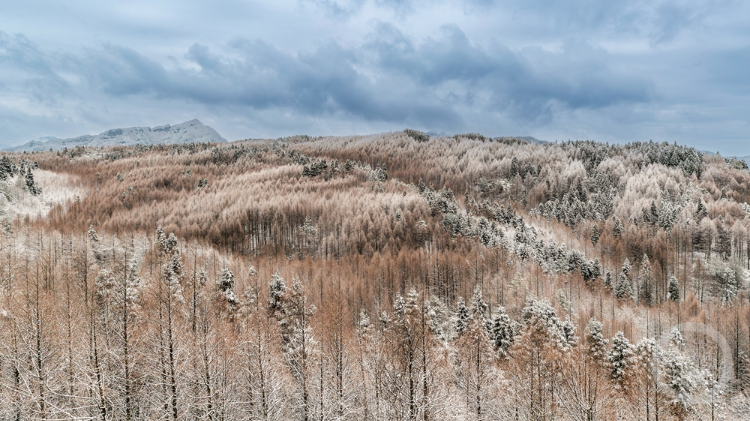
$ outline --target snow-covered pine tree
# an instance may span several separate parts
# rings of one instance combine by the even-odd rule
[[[269,313],[278,319],[282,317],[283,307],[283,301],[287,292],[287,288],[284,280],[277,271],[272,276],[269,286],[269,293],[267,307]]]
[[[166,282],[168,290],[177,303],[184,303],[184,299],[182,287],[183,265],[181,256],[176,237],[172,232],[167,237],[161,227],[157,227],[157,237],[160,254],[163,262],[162,271],[163,280]]]
[[[595,247],[598,242],[600,237],[601,237],[601,231],[598,225],[594,225],[591,230],[590,235],[590,239],[592,243],[593,246]]]
[[[681,349],[685,343],[683,335],[677,327],[673,327],[670,332],[669,341],[669,346],[674,348]]]
[[[235,292],[235,277],[232,271],[228,268],[223,268],[219,274],[218,280],[216,281],[218,290],[223,299],[229,304],[230,311],[236,310],[239,303],[238,297]]]
[[[612,341],[612,349],[608,352],[608,357],[610,368],[610,375],[616,387],[626,393],[626,391],[630,377],[632,367],[634,350],[632,346],[622,331],[618,331]]]
[[[549,301],[529,299],[523,310],[524,330],[535,332],[549,339],[550,343],[563,351],[567,351],[571,347],[576,345],[578,339],[575,335],[575,326],[569,321],[562,321],[557,315],[556,311]]]
[[[456,334],[460,336],[465,330],[469,323],[471,318],[471,313],[467,307],[463,298],[464,297],[459,297],[456,303],[456,307],[454,327]]]
[[[631,282],[628,278],[624,272],[618,275],[618,277],[614,292],[616,297],[619,299],[633,300],[633,294]]]
[[[30,194],[34,196],[38,195],[39,194],[41,189],[39,189],[35,182],[32,172],[31,168],[28,168],[25,175],[25,183],[27,187]]]
[[[607,360],[607,346],[608,340],[604,339],[602,332],[602,323],[594,318],[591,318],[585,331],[585,336],[586,352],[589,357],[598,364],[604,365]]]
[[[508,358],[508,352],[515,339],[516,331],[514,324],[506,312],[504,306],[498,306],[492,318],[490,334],[490,338],[501,357]]]
[[[171,253],[168,264],[164,268],[164,276],[168,283],[169,290],[177,303],[185,303],[182,286],[183,266],[181,256],[179,252],[180,251],[175,248],[170,249]],[[172,233],[170,237],[174,237]]]
[[[661,203],[661,209],[659,213],[658,224],[661,228],[662,227],[665,231],[670,232],[676,221],[681,207],[672,203],[671,201],[666,198],[664,198]]]
[[[5,180],[9,177],[13,175],[14,169],[14,165],[5,154],[0,161],[0,179]]]
[[[511,179],[515,177],[515,176],[519,174],[519,170],[520,164],[519,166],[519,161],[515,156],[511,158],[511,163],[509,177]]]
[[[437,296],[433,295],[425,303],[425,315],[428,329],[432,332],[435,337],[444,342],[451,340],[453,335],[452,314],[449,307]]]
[[[482,291],[480,285],[476,284],[472,297],[471,303],[470,312],[472,318],[476,318],[483,322],[486,318],[489,307],[483,299]]]
[[[695,213],[695,218],[697,222],[700,222],[703,218],[707,216],[708,214],[707,208],[702,199],[700,199],[697,209]]]
[[[626,258],[622,266],[622,272],[627,276],[629,276],[632,268],[631,264],[628,258]]]
[[[615,238],[619,238],[620,236],[624,231],[625,230],[623,225],[620,219],[615,215],[612,219],[614,224],[613,227],[612,233]]]
[[[683,356],[676,347],[669,347],[671,348],[662,354],[661,363],[661,367],[665,383],[669,392],[670,401],[669,406],[670,412],[680,421],[685,420],[691,412],[695,410],[693,403],[693,397],[701,392],[705,386],[703,383],[704,378],[687,357]]]

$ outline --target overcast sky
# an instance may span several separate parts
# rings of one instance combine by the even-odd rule
[[[298,134],[325,135],[361,134],[413,128],[436,133],[478,132],[492,136],[529,135],[545,140],[590,139],[617,143],[654,140],[683,143],[728,155],[750,155],[750,2],[715,0],[562,0],[273,0],[172,0],[95,1],[91,0],[26,0],[0,2],[0,144],[13,145],[44,136],[68,137],[99,133],[109,128],[171,124],[197,118],[230,140]]]

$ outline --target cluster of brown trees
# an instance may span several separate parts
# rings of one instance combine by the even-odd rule
[[[154,235],[102,236],[92,229],[84,236],[55,234],[16,227],[4,236],[3,268],[2,371],[2,419],[532,419],[591,419],[697,417],[726,414],[723,384],[724,364],[733,360],[709,336],[669,333],[670,342],[658,345],[658,330],[682,310],[684,319],[704,321],[711,316],[727,324],[726,334],[742,328],[748,306],[737,303],[732,314],[696,312],[697,301],[644,313],[655,320],[644,331],[619,317],[613,319],[593,302],[579,304],[576,311],[563,293],[553,306],[548,300],[528,298],[505,306],[486,298],[479,283],[466,301],[459,295],[453,307],[426,289],[409,288],[405,294],[396,293],[392,304],[358,305],[347,281],[331,272],[315,279],[283,278],[281,273],[332,270],[309,259],[299,266],[281,264],[282,270],[252,266],[243,258],[230,258],[196,244],[185,245],[159,228]],[[597,318],[642,340],[632,346],[622,331],[617,331],[609,346],[603,324]]]
[[[750,173],[741,164],[674,145],[649,143],[620,146],[585,142],[539,145],[491,140],[477,135],[415,140],[404,132],[363,137],[285,139],[236,143],[77,150],[10,156],[10,162],[34,162],[41,169],[65,174],[88,193],[83,197],[57,205],[45,217],[8,220],[0,244],[0,398],[0,419],[516,419],[520,420],[743,419],[749,414],[750,303],[747,292]]]

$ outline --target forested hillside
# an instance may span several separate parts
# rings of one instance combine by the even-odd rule
[[[745,163],[674,144],[638,143],[611,145],[587,141],[533,144],[519,138],[490,138],[477,134],[435,137],[409,130],[369,136],[315,138],[306,136],[228,143],[92,148],[4,155],[0,164],[3,216],[0,244],[0,419],[211,420],[740,420],[750,418],[750,242],[750,171]]]

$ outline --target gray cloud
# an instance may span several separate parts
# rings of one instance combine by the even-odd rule
[[[109,44],[88,51],[80,57],[69,57],[66,70],[80,76],[87,88],[117,98],[144,95],[157,99],[181,99],[205,105],[224,107],[245,107],[256,110],[276,108],[291,109],[314,116],[349,116],[365,120],[415,125],[449,131],[464,124],[460,109],[480,108],[496,112],[511,112],[518,118],[529,120],[550,119],[553,106],[572,108],[601,108],[624,102],[649,102],[652,84],[644,78],[616,72],[608,66],[606,52],[584,45],[570,45],[557,54],[535,49],[516,52],[501,44],[483,48],[474,45],[460,29],[454,26],[444,26],[436,37],[418,41],[412,40],[391,25],[381,24],[363,45],[347,48],[334,41],[327,41],[308,51],[284,52],[262,40],[236,39],[219,52],[197,43],[186,49],[183,65],[170,69],[132,49]],[[43,65],[38,65],[40,75],[45,74],[52,83],[62,80],[54,71]],[[39,53],[33,44],[24,44],[22,48]],[[47,59],[43,56],[36,61],[43,63]]]
[[[724,13],[737,4],[737,0],[636,0],[624,1],[572,0],[568,1],[550,0],[370,0],[369,4],[390,10],[398,16],[418,14],[435,7],[453,7],[468,15],[485,14],[492,10],[496,15],[508,15],[521,26],[533,25],[538,35],[559,36],[563,34],[606,34],[610,36],[645,36],[654,44],[671,41],[683,31],[702,24],[713,16]],[[365,13],[368,0],[301,0],[337,18],[347,19],[359,13]]]
[[[646,78],[617,71],[611,68],[607,52],[582,44],[568,44],[561,52],[552,53],[539,48],[530,48],[515,52],[505,46],[496,44],[488,48],[474,46],[461,30],[452,26],[443,27],[439,37],[429,39],[417,45],[391,26],[382,24],[366,48],[374,53],[374,62],[385,72],[407,75],[423,89],[438,88],[458,83],[460,91],[466,92],[464,105],[476,105],[496,111],[512,111],[514,116],[528,120],[550,119],[552,107],[559,106],[573,109],[584,108],[601,108],[628,102],[648,102],[653,94],[653,83]],[[455,99],[461,100],[461,95],[454,95]]]
[[[749,25],[739,17],[748,7],[730,0],[606,2],[579,0],[562,3],[549,0],[472,1],[380,0],[281,0],[277,11],[260,3],[225,3],[218,9],[207,9],[198,2],[187,1],[183,11],[169,0],[158,2],[159,21],[134,20],[135,9],[104,15],[86,9],[87,1],[70,2],[68,14],[82,16],[82,22],[96,22],[97,33],[84,42],[86,31],[42,13],[39,21],[67,28],[75,41],[63,42],[68,32],[59,31],[61,42],[33,24],[25,35],[0,32],[0,142],[22,142],[41,135],[73,136],[118,126],[165,124],[197,117],[216,127],[226,137],[273,136],[304,132],[315,134],[359,133],[412,127],[439,132],[482,131],[491,135],[528,134],[547,139],[584,137],[607,141],[672,140],[715,148],[717,135],[729,153],[749,154],[743,147],[749,123],[745,112],[750,79],[743,70],[750,64]],[[9,6],[0,6],[0,28],[16,22],[2,18]]]
[[[330,15],[339,18],[347,18],[361,11],[367,0],[305,0],[307,1],[316,7],[321,9]],[[384,0],[387,2],[401,3],[397,0]]]
[[[0,32],[0,64],[4,68],[1,88],[7,92],[22,91],[31,100],[37,103],[54,103],[60,95],[70,94],[69,85],[58,73],[54,67],[59,58],[42,51],[32,42],[23,35],[17,35],[13,36]]]

